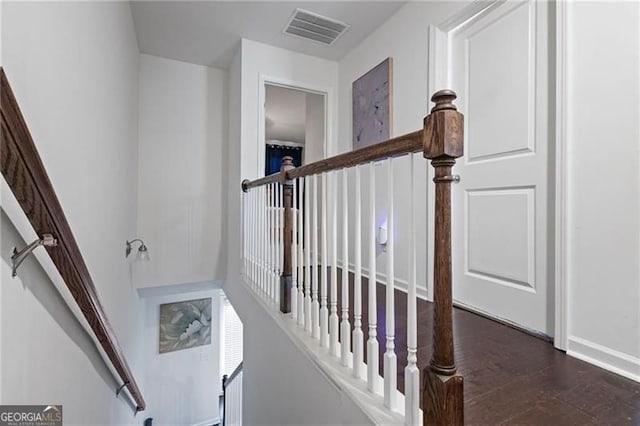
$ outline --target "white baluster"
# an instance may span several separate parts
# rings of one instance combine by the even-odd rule
[[[246,233],[246,225],[247,221],[246,217],[247,213],[247,197],[245,193],[241,199],[242,207],[242,234],[245,235]],[[246,264],[246,236],[242,243],[241,249],[243,254],[241,258],[242,262]],[[246,275],[246,267],[244,270],[240,270],[242,274]]]
[[[281,286],[280,281],[283,271],[283,259],[284,255],[283,234],[284,221],[283,214],[284,207],[283,206],[283,185],[277,182],[277,208],[276,212],[277,216],[277,225],[275,234],[277,245],[276,254],[277,252],[277,266],[276,289],[276,303],[279,304],[281,297]]]
[[[354,240],[355,248],[354,295],[354,319],[353,342],[353,373],[355,378],[363,378],[363,372],[362,365],[364,357],[364,337],[362,329],[362,269],[361,250],[362,246],[361,227],[361,215],[362,211],[361,204],[361,185],[360,166],[355,166],[355,221]]]
[[[329,340],[330,354],[334,356],[339,356],[338,350],[339,340],[339,319],[337,311],[337,296],[338,292],[337,287],[337,212],[337,187],[338,189],[337,180],[338,176],[336,172],[331,172],[329,176],[330,178],[331,208],[331,269],[330,292],[329,327]]]
[[[244,193],[243,236],[244,267],[244,275],[248,284],[251,285],[251,267],[250,256],[251,220],[252,213],[251,194],[250,192]]]
[[[395,286],[394,265],[394,206],[393,197],[394,193],[393,168],[393,160],[389,157],[388,164],[388,206],[387,227],[387,250],[388,266],[386,292],[386,349],[383,360],[384,364],[384,398],[385,406],[391,409],[395,409],[396,404],[397,368],[397,358],[395,352],[395,318],[394,295]]]
[[[245,221],[244,233],[245,253],[245,276],[250,286],[253,286],[253,264],[252,260],[253,226],[253,193],[250,191],[245,193],[245,199],[247,203],[244,219]]]
[[[248,191],[246,195],[248,203],[248,209],[246,217],[245,215],[246,226],[245,228],[246,232],[245,239],[247,246],[247,275],[249,282],[252,287],[255,285],[254,268],[254,256],[253,249],[254,239],[255,205],[254,201],[255,195],[255,191]]]
[[[318,272],[319,267],[318,246],[318,204],[317,175],[313,175],[313,242],[312,287],[312,336],[318,340],[320,337],[320,328],[319,323],[320,311],[318,295]]]
[[[253,194],[254,212],[254,220],[253,231],[254,235],[253,256],[253,272],[255,288],[257,289],[259,285],[259,277],[260,271],[259,264],[259,260],[260,226],[260,216],[261,212],[260,207],[260,195],[261,191],[259,187],[252,189]]]
[[[266,294],[267,300],[271,300],[272,291],[271,290],[273,278],[272,275],[272,256],[273,252],[272,247],[272,218],[273,188],[273,184],[268,184],[267,203],[266,207],[267,209],[267,222],[266,226],[267,240],[266,254],[267,258],[267,283]]]
[[[257,290],[259,288],[261,279],[261,245],[261,219],[262,211],[260,202],[262,195],[262,188],[254,188],[254,197],[255,211],[254,218],[255,216],[254,233],[255,242],[254,249],[254,275]]]
[[[244,274],[246,280],[250,285],[250,249],[249,245],[250,225],[251,206],[250,199],[250,193],[244,193],[244,197],[243,232]]]
[[[262,201],[263,193],[263,187],[259,187],[254,189],[257,193],[257,251],[258,275],[257,282],[258,280],[257,290],[261,290],[263,283],[263,267],[262,269],[263,251],[263,207]]]
[[[263,296],[266,295],[268,275],[267,262],[268,258],[267,243],[268,234],[267,227],[268,229],[267,215],[268,211],[266,207],[267,203],[268,188],[267,185],[260,187],[261,195],[260,205],[261,215],[261,254],[260,258],[261,264],[261,292]]]
[[[259,275],[261,271],[259,266],[260,256],[259,252],[260,236],[260,216],[261,212],[260,205],[260,199],[261,189],[259,188],[252,189],[253,194],[254,214],[254,220],[253,231],[254,235],[253,256],[253,271],[254,281],[256,289],[258,288],[259,284]]]
[[[270,209],[271,197],[270,193],[271,189],[271,185],[265,185],[264,202],[266,203],[263,205],[264,213],[264,231],[263,229],[264,247],[264,277],[263,296],[268,300],[270,293],[271,278],[270,265],[270,242],[271,244],[270,235],[270,227],[271,211]]]
[[[296,207],[297,195],[297,184],[296,180],[292,180],[292,195],[291,216],[292,236],[290,257],[291,255],[292,279],[292,286],[290,290],[290,296],[292,319],[297,322],[298,312],[298,291],[297,287],[298,283],[298,275],[297,266],[298,262],[297,255],[297,219],[296,221],[297,213]]]
[[[282,270],[282,264],[281,235],[282,237],[281,228],[281,215],[282,193],[282,186],[278,183],[276,183],[276,197],[275,220],[274,238],[275,240],[275,256],[276,264],[275,262],[274,297],[275,303],[279,305],[280,297],[280,278]]]
[[[348,170],[343,168],[342,197],[343,216],[342,219],[343,224],[342,231],[342,252],[343,252],[341,281],[342,285],[342,306],[341,337],[341,362],[343,366],[348,366],[349,360],[349,355],[351,351],[351,328],[349,318],[349,264],[348,241],[349,237],[348,232]]]
[[[265,187],[265,227],[264,231],[265,235],[265,280],[264,295],[267,300],[269,300],[271,292],[270,290],[272,278],[271,277],[271,251],[270,247],[271,243],[271,234],[270,230],[271,224],[271,207],[270,209],[272,195],[271,194],[271,184],[267,184]]]
[[[303,326],[306,313],[304,302],[304,297],[303,286],[306,281],[304,281],[304,268],[303,235],[302,206],[303,206],[302,200],[304,180],[298,178],[296,189],[297,194],[296,199],[296,215],[294,219],[297,224],[297,233],[295,238],[297,239],[297,251],[296,256],[298,256],[298,291],[297,295],[298,315],[297,322],[299,326]]]
[[[407,425],[412,426],[419,424],[419,409],[420,397],[419,393],[420,385],[420,372],[417,366],[417,314],[416,291],[416,246],[415,235],[414,174],[414,154],[410,155],[410,202],[409,209],[410,213],[409,268],[409,278],[407,296],[407,364],[404,372],[405,376],[405,417]]]
[[[276,265],[275,270],[276,272],[274,289],[275,303],[279,305],[280,299],[280,278],[282,274],[283,265],[282,258],[283,260],[282,228],[283,220],[282,216],[283,204],[283,187],[280,183],[276,183],[276,207],[275,211],[276,217],[276,224],[274,232],[274,236],[276,243]]]
[[[256,215],[257,211],[256,194],[256,189],[249,191],[250,202],[251,206],[251,215],[249,224],[250,230],[250,243],[249,241],[250,251],[249,255],[250,261],[250,274],[252,286],[255,288],[256,284],[256,264],[255,260],[256,256],[255,254],[256,234]]]
[[[258,267],[258,255],[257,250],[258,246],[259,226],[258,220],[259,222],[259,205],[258,201],[259,189],[255,189],[250,190],[252,199],[252,222],[253,220],[252,229],[252,279],[255,287],[257,287],[259,270]]]
[[[275,275],[273,282],[273,290],[274,300],[279,306],[280,302],[280,277],[282,274],[282,185],[276,182],[276,198],[275,219],[275,225],[273,233],[276,243],[276,248],[275,252],[276,256],[276,261],[274,269]]]
[[[311,270],[312,266],[311,257],[311,251],[310,212],[312,207],[310,199],[311,189],[311,185],[307,185],[310,181],[310,177],[304,177],[304,197],[305,201],[303,206],[304,212],[304,252],[305,256],[304,269],[304,285],[305,283],[304,300],[305,311],[304,322],[305,330],[310,333],[312,332],[312,310],[311,287]]]
[[[268,298],[270,281],[271,279],[269,271],[270,262],[269,255],[269,246],[270,242],[269,235],[270,211],[268,207],[270,198],[269,193],[270,189],[270,185],[264,185],[263,201],[264,203],[262,207],[263,211],[263,258],[263,287],[262,289],[264,298]]]
[[[328,347],[328,325],[327,290],[328,268],[329,264],[328,260],[327,225],[327,174],[322,172],[321,179],[321,230],[321,261],[322,265],[320,271],[321,284],[320,297],[320,325],[321,347]]]
[[[276,234],[275,230],[276,226],[276,206],[277,192],[276,184],[271,183],[270,221],[269,231],[270,239],[269,251],[270,259],[270,286],[269,291],[270,301],[274,303],[275,299],[277,274],[276,270],[277,266],[276,253],[276,242],[275,238]]]
[[[367,343],[367,376],[368,390],[375,393],[378,392],[378,373],[379,369],[378,365],[379,355],[378,353],[379,347],[377,339],[377,308],[376,277],[377,273],[376,268],[376,232],[377,228],[375,210],[375,163],[371,162],[369,166],[369,172],[370,176],[369,183],[370,194],[369,199],[369,260],[370,264],[369,268],[368,291],[368,323],[369,337]]]
[[[242,197],[242,237],[243,235],[242,244],[242,267],[241,272],[246,279],[247,275],[247,250],[246,235],[247,229],[248,201],[248,197],[246,193]]]

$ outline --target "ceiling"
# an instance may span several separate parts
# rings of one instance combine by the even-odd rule
[[[275,139],[277,140],[294,142],[304,144],[305,139],[306,117],[306,99],[307,93],[297,90],[277,86],[267,85],[265,89],[265,114],[266,122],[265,137],[267,141]],[[309,95],[312,96],[323,96],[321,95]]]
[[[132,0],[131,5],[140,51],[144,53],[197,64],[224,68],[228,67],[241,37],[306,54],[332,60],[339,60],[403,5],[405,1],[292,1],[288,2],[274,1],[172,1]],[[332,45],[328,46],[284,34],[282,30],[297,7],[351,24],[351,28]]]

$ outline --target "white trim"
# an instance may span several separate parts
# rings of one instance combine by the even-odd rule
[[[196,423],[192,424],[192,426],[210,426],[215,425],[220,423],[221,421],[220,417],[215,417]]]
[[[570,158],[567,152],[568,129],[567,122],[567,101],[568,97],[567,78],[567,50],[568,2],[560,0],[556,2],[556,80],[555,84],[556,92],[555,106],[556,110],[555,148],[556,164],[554,181],[549,184],[555,184],[555,206],[554,225],[555,229],[554,272],[555,301],[554,324],[554,347],[566,351],[569,325],[569,276],[570,272],[568,267],[569,249],[567,245],[569,229],[567,222],[569,208],[567,195],[568,191],[568,174]],[[429,35],[429,88],[431,92],[439,88],[442,84],[449,86],[451,82],[451,66],[449,54],[452,33],[461,27],[474,22],[505,2],[505,0],[476,0],[436,26],[430,26]],[[428,205],[429,223],[428,234],[433,236],[432,221],[432,206]],[[445,32],[444,40],[434,39],[439,32]],[[432,295],[432,279],[428,278],[429,291]],[[429,166],[429,182],[434,173]],[[432,263],[432,253],[428,253],[430,265]],[[442,66],[446,66],[446,71],[442,77]]]
[[[416,293],[417,297],[424,300],[431,301],[428,297],[429,294],[424,282],[416,282]],[[394,278],[394,288],[398,289],[406,293],[408,292],[408,281],[397,277]],[[376,272],[376,281],[386,286],[388,279],[386,274],[382,272]],[[369,279],[369,269],[363,266],[361,269],[362,277]],[[348,270],[355,275],[355,264],[350,262]],[[338,267],[343,268],[343,262],[339,260],[337,263]]]
[[[274,145],[287,146],[304,148],[306,144],[297,142],[284,140],[274,139],[269,139],[265,141],[266,146],[267,145]]]
[[[556,27],[556,34],[555,119],[555,239],[554,245],[555,251],[555,277],[554,281],[555,287],[554,347],[566,351],[568,347],[569,290],[568,269],[569,254],[567,245],[569,228],[567,222],[569,206],[567,194],[569,162],[570,160],[567,154],[568,128],[567,123],[568,94],[567,80],[567,2],[557,0],[555,21]]]
[[[635,381],[640,382],[640,358],[635,357],[575,336],[569,336],[568,343],[567,354],[574,357],[612,372],[623,376]]]
[[[505,2],[507,0],[476,0],[436,26],[445,33],[455,30],[464,24],[468,25],[485,15],[496,7]]]
[[[453,303],[454,307],[459,308],[478,315],[492,319],[498,322],[524,332],[531,335],[545,340],[550,342],[552,338],[546,334],[540,331],[532,329],[517,323],[505,318],[494,315],[482,309],[480,309],[456,300]]]

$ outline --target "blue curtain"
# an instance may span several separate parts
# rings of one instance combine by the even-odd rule
[[[291,156],[295,167],[298,167],[302,165],[302,147],[287,146],[281,145],[266,145],[266,153],[265,176],[279,172],[282,164],[282,158],[286,156]]]

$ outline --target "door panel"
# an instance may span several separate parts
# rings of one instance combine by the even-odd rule
[[[549,335],[553,334],[553,324],[549,317],[548,306],[553,306],[547,298],[551,293],[547,279],[548,137],[548,67],[547,2],[506,2],[477,19],[468,21],[449,33],[450,83],[459,96],[457,103],[459,109],[465,116],[465,156],[458,161],[455,172],[461,175],[461,182],[453,188],[454,295],[457,302]]]
[[[467,262],[465,269],[468,274],[506,286],[516,286],[535,289],[535,259],[534,188],[523,188],[521,189],[474,190],[467,191],[465,212],[467,219],[466,227],[467,235],[465,247],[467,251],[465,255]]]
[[[468,109],[474,113],[468,117],[468,130],[467,145],[469,162],[491,158],[495,158],[532,151],[533,141],[530,132],[532,115],[523,112],[529,111],[530,89],[533,83],[529,70],[531,61],[531,48],[529,38],[529,15],[527,7],[519,7],[505,15],[471,30],[469,35],[463,40],[465,52],[466,93]],[[499,137],[495,136],[499,128]]]

